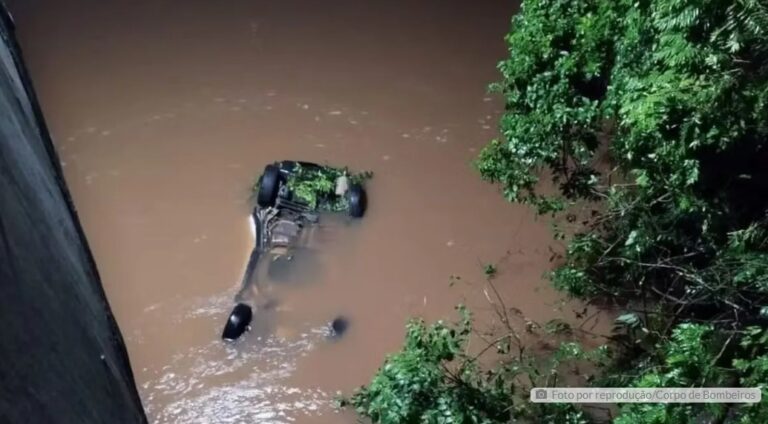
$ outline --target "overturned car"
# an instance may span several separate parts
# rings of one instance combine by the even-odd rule
[[[236,304],[225,325],[222,335],[223,340],[236,340],[248,329],[253,315],[252,307],[248,303],[248,294],[256,288],[255,274],[260,258],[268,254],[274,257],[289,256],[292,249],[303,244],[307,227],[319,222],[321,212],[347,213],[351,218],[361,218],[367,209],[367,199],[363,184],[372,175],[368,173],[353,174],[346,168],[338,168],[306,162],[282,161],[267,165],[254,187],[256,203],[252,213],[252,223],[255,239],[255,244],[247,264],[239,291],[235,298]]]

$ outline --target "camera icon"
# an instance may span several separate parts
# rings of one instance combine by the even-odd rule
[[[534,392],[534,396],[536,400],[546,400],[547,398],[547,391],[544,389],[536,389]]]

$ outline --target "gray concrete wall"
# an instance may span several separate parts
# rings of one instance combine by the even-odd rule
[[[0,136],[0,423],[141,423],[146,421],[135,386],[124,344],[103,292],[95,265],[65,186],[58,160],[21,61],[10,20],[0,4]]]

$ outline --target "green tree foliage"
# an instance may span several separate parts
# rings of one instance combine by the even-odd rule
[[[627,385],[646,384],[696,386],[733,383],[765,385],[764,345],[754,343],[755,356],[740,356],[739,346],[751,325],[764,326],[768,317],[768,149],[768,3],[762,0],[525,0],[507,38],[510,57],[498,64],[504,80],[492,87],[504,96],[506,112],[499,123],[502,137],[489,143],[476,162],[483,178],[500,184],[507,200],[531,204],[544,214],[578,206],[594,209],[569,238],[564,263],[550,275],[555,286],[576,297],[616,299],[635,310],[617,320],[617,346],[623,361],[617,361],[613,383]],[[695,422],[703,416],[727,417],[734,422],[768,422],[765,408],[755,407],[748,413],[691,406],[683,408],[654,405],[624,408],[617,422],[662,423]],[[551,177],[558,190],[542,188],[541,175]]]
[[[768,333],[763,329],[752,325],[739,334],[740,346],[730,346],[734,339],[733,334],[727,339],[711,325],[683,323],[676,327],[668,341],[659,346],[659,355],[664,359],[659,363],[640,368],[638,374],[626,383],[635,387],[726,387],[737,386],[765,388],[768,383],[767,363]],[[721,422],[751,424],[764,423],[768,415],[768,405],[764,402],[752,405],[739,405],[716,403],[704,405],[696,404],[628,404],[623,406],[618,417],[614,422],[618,424],[653,423],[695,424],[703,422]],[[728,348],[733,350],[730,361],[722,361]],[[734,380],[737,374],[743,376],[741,381]]]
[[[476,372],[476,363],[463,355],[463,350],[471,330],[468,313],[464,310],[461,322],[453,327],[440,321],[428,327],[423,321],[415,320],[408,323],[405,345],[400,353],[390,356],[369,385],[355,394],[351,400],[359,412],[369,417],[376,423],[500,423],[509,420],[508,402],[513,398],[509,386],[499,379],[485,379]]]
[[[405,343],[401,351],[388,357],[369,385],[363,387],[348,399],[341,400],[342,405],[350,404],[362,415],[370,418],[373,423],[390,424],[500,424],[534,416],[539,423],[566,424],[587,424],[588,420],[582,412],[566,404],[531,404],[526,401],[531,386],[547,386],[562,363],[572,360],[598,360],[598,354],[586,354],[575,344],[565,344],[543,365],[537,357],[528,355],[518,342],[520,338],[514,333],[505,334],[473,354],[467,351],[472,325],[470,314],[460,306],[461,321],[454,324],[439,321],[429,326],[419,319],[408,322]],[[500,366],[484,371],[479,358],[491,348],[501,355],[510,354],[514,344],[517,349],[516,353],[506,358]],[[546,368],[552,372],[542,373],[539,368]]]
[[[756,310],[763,306],[766,262],[764,220],[768,197],[768,153],[765,149],[768,94],[766,56],[768,28],[761,25],[768,16],[766,5],[755,1],[656,0],[650,1],[526,0],[507,38],[511,57],[498,65],[505,80],[494,87],[503,94],[507,110],[501,120],[502,140],[494,140],[482,151],[477,165],[485,179],[501,183],[507,199],[534,204],[541,212],[557,211],[579,199],[602,200],[602,213],[595,213],[587,231],[575,237],[568,251],[568,263],[552,275],[556,286],[579,296],[598,294],[637,296],[654,290],[691,304],[731,313],[733,308]],[[558,194],[543,194],[537,188],[542,170],[552,177],[559,187]],[[606,147],[612,165],[599,167],[600,145]],[[732,250],[730,239],[747,237],[750,243],[737,242],[740,251]],[[741,296],[746,292],[760,292],[760,296]]]

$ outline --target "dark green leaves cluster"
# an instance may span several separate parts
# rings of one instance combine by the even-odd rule
[[[737,335],[741,340],[738,345],[733,341],[737,337],[726,338],[711,325],[697,324],[681,324],[675,329],[667,342],[659,346],[659,353],[664,356],[661,363],[640,368],[638,374],[626,384],[636,387],[728,387],[741,385],[745,387],[759,387],[765,391],[768,380],[768,331],[752,325]],[[623,406],[618,417],[614,422],[618,424],[655,423],[694,424],[704,422],[720,422],[750,424],[764,423],[768,417],[768,404],[763,403],[752,405],[728,405],[723,402],[704,405],[688,404],[628,404]],[[728,349],[734,352],[726,356],[724,352]],[[736,379],[737,375],[745,376],[740,381]]]
[[[503,138],[489,143],[477,162],[483,177],[502,184],[507,199],[532,203],[544,211],[562,208],[564,200],[607,194],[603,191],[595,194],[601,171],[595,154],[599,145],[611,142],[611,155],[624,173],[652,195],[659,194],[655,187],[664,187],[674,205],[685,211],[704,207],[696,198],[705,154],[720,153],[734,146],[757,149],[766,134],[766,88],[762,76],[765,47],[758,47],[767,39],[768,29],[759,25],[763,13],[750,12],[767,10],[756,1],[710,0],[663,0],[640,2],[624,0],[525,0],[521,13],[516,16],[507,40],[511,57],[498,65],[504,79],[493,87],[504,95],[506,111],[499,124]],[[547,170],[557,183],[563,196],[544,196],[536,190],[541,170]]]
[[[520,13],[513,20],[513,29],[507,37],[511,57],[498,65],[505,81],[493,87],[504,95],[507,113],[502,117],[500,124],[503,140],[493,140],[481,154],[478,166],[484,178],[501,183],[508,200],[531,202],[544,212],[562,209],[561,199],[543,197],[535,192],[539,171],[548,167],[568,198],[588,194],[597,174],[590,170],[593,153],[598,146],[603,114],[601,99],[605,97],[612,60],[613,35],[620,20],[610,1],[539,0],[524,2]]]
[[[565,264],[551,275],[556,286],[578,297],[601,295],[634,298],[650,296],[678,304],[678,318],[695,314],[714,319],[743,319],[768,306],[768,249],[765,220],[768,201],[768,41],[768,9],[765,2],[754,0],[527,0],[507,39],[511,57],[499,64],[504,80],[495,87],[504,97],[506,108],[500,127],[503,139],[492,141],[479,156],[478,167],[484,178],[501,184],[508,199],[532,204],[541,212],[554,212],[580,201],[602,200],[587,222],[570,241]],[[550,176],[559,188],[555,192],[539,184],[541,174]],[[735,241],[749,233],[751,242],[746,244]],[[740,311],[741,318],[726,316]]]

